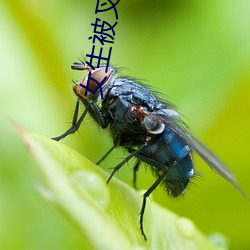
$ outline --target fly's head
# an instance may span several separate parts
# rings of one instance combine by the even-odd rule
[[[115,76],[115,69],[109,66],[106,73],[106,66],[100,66],[99,68],[95,67],[93,70],[90,66],[81,62],[74,62],[71,67],[72,69],[77,70],[86,70],[87,72],[86,76],[81,80],[74,84],[73,90],[78,97],[85,102],[87,102],[90,100],[97,100],[104,97],[105,95],[105,90],[111,83],[111,78]]]

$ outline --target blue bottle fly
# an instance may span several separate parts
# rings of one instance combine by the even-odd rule
[[[100,163],[115,147],[124,147],[128,153],[127,157],[119,164],[115,167],[107,181],[108,184],[113,176],[126,162],[135,157],[137,159],[134,168],[134,186],[136,179],[136,172],[142,163],[146,163],[152,170],[157,179],[143,196],[143,201],[140,216],[140,229],[145,240],[146,240],[146,235],[143,228],[143,219],[147,198],[160,183],[171,197],[176,197],[183,194],[195,173],[192,155],[193,150],[216,172],[228,181],[238,190],[244,195],[242,191],[235,181],[235,177],[222,161],[217,158],[210,150],[190,133],[181,119],[179,113],[175,110],[175,106],[168,101],[159,98],[146,86],[127,77],[118,77],[117,70],[109,66],[107,72],[105,71],[106,65],[93,69],[81,62],[73,62],[72,69],[80,70],[87,70],[88,74],[81,80],[74,85],[73,89],[78,98],[75,109],[72,125],[65,133],[53,139],[58,141],[68,135],[77,131],[88,112],[98,125],[103,129],[108,129],[112,136],[114,145],[98,163]],[[79,105],[81,101],[85,107],[84,112],[78,117]]]

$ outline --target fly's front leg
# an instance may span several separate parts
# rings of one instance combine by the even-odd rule
[[[91,100],[88,104],[89,104],[89,112],[90,114],[95,120],[103,129],[107,127],[108,124],[106,116],[101,110],[97,104],[97,103]]]
[[[86,108],[79,119],[80,120],[76,120],[78,119],[79,106],[80,100],[78,99],[76,103],[71,127],[64,133],[62,135],[52,138],[54,140],[58,141],[75,132],[78,130],[82,122],[88,111],[88,105]]]
[[[104,114],[101,111],[98,106],[94,101],[90,101],[86,106],[86,108],[78,120],[78,116],[79,110],[80,100],[78,99],[76,103],[71,127],[64,133],[61,135],[57,137],[51,138],[54,140],[58,141],[64,138],[70,134],[75,133],[79,128],[87,113],[89,112],[98,123],[104,128],[107,126],[106,118]]]

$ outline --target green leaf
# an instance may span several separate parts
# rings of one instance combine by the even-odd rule
[[[39,169],[43,175],[46,188],[42,185],[38,186],[39,190],[47,200],[53,204],[81,233],[85,243],[82,249],[109,249],[107,250],[151,249],[226,249],[225,244],[213,244],[206,236],[201,233],[189,219],[179,217],[175,214],[158,205],[150,199],[148,199],[144,220],[144,227],[148,240],[145,242],[139,229],[139,215],[142,201],[141,197],[143,193],[135,190],[118,180],[114,176],[109,185],[106,185],[108,174],[74,150],[56,141],[23,131],[19,128],[25,143],[30,153],[38,164]]]

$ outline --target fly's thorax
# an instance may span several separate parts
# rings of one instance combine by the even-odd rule
[[[71,68],[77,70],[86,70],[88,71],[85,77],[74,85],[73,90],[78,97],[84,102],[88,102],[89,100],[93,100],[97,101],[105,97],[107,90],[112,83],[117,78],[115,71],[116,70],[112,67],[108,67],[107,72],[106,71],[106,66],[101,66],[98,68],[93,69],[88,66],[88,65],[78,62],[74,62]]]

